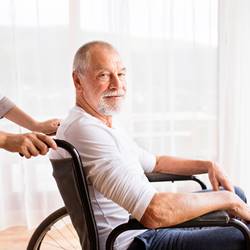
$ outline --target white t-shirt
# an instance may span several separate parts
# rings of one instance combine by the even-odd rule
[[[67,141],[74,145],[80,153],[89,186],[90,195],[99,234],[100,249],[104,250],[107,237],[112,230],[117,226],[128,221],[130,213],[136,220],[140,220],[154,195],[157,191],[150,183],[145,176],[143,172],[152,172],[156,163],[156,157],[142,149],[127,136],[125,132],[114,124],[112,128],[107,127],[103,122],[87,113],[79,107],[74,107],[70,112],[68,116],[61,124],[57,132],[56,137]],[[120,250],[126,249],[132,241],[135,236],[142,233],[144,231],[127,231],[119,236],[116,242],[115,247]],[[65,158],[69,157],[64,150],[60,149],[51,152],[50,158],[57,159]]]
[[[11,100],[4,96],[0,93],[0,118],[1,118],[11,109],[16,105],[11,101]]]

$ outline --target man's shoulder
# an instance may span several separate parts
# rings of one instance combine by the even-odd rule
[[[93,141],[97,140],[103,140],[107,139],[107,137],[111,138],[113,135],[112,131],[101,121],[98,119],[92,116],[80,108],[76,107],[72,108],[74,109],[71,109],[67,117],[62,122],[57,132],[57,136],[56,137],[60,139],[71,140],[89,140]]]
[[[115,141],[114,135],[110,132],[108,127],[100,121],[93,117],[92,117],[87,113],[77,109],[73,108],[69,113],[67,117],[62,121],[60,126],[57,131],[56,138],[59,139],[65,140],[75,146],[78,150],[80,152],[93,147],[97,147],[97,145],[106,147],[107,146],[115,146]],[[50,158],[58,158],[58,154],[62,155],[61,150],[57,150],[57,152],[50,154]]]
[[[94,117],[90,115],[89,114],[79,107],[75,106],[70,110],[68,115],[67,116],[62,122],[60,128],[66,131],[67,130],[73,127],[75,128],[79,127],[79,129],[82,129],[89,126],[96,126],[100,125],[100,122]]]

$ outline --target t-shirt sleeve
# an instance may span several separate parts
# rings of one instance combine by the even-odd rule
[[[143,168],[145,173],[149,173],[153,172],[154,169],[156,164],[156,156],[149,152],[137,145],[137,148],[139,156],[140,163]]]
[[[11,100],[4,96],[3,97],[0,93],[0,118],[4,117],[4,115],[12,109],[15,105]]]
[[[120,152],[115,139],[109,131],[103,127],[94,125],[85,125],[77,127],[72,126],[65,134],[66,140],[72,143],[78,150],[81,155],[87,179],[93,186],[96,190],[103,194],[106,198],[110,199],[128,211],[134,217],[138,220],[140,220],[154,195],[157,191],[149,182],[145,176],[140,161],[132,157],[129,159]]]

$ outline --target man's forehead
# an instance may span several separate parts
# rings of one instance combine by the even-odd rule
[[[126,69],[122,63],[116,62],[118,63],[112,64],[113,65],[102,63],[104,64],[92,64],[92,69],[97,71],[100,70],[106,69],[108,70],[111,65],[113,67],[111,68],[116,67],[116,69],[120,70],[125,71]]]
[[[112,49],[107,50],[103,49],[104,50],[97,50],[93,51],[90,55],[90,64],[91,68],[95,70],[99,70],[105,68],[110,67],[110,66],[118,68],[120,70],[125,70],[125,68],[123,64],[119,54],[114,50],[110,50]]]

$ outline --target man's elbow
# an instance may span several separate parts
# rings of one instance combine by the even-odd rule
[[[160,220],[157,218],[156,217],[154,211],[150,211],[149,213],[148,209],[147,209],[144,214],[140,221],[141,224],[147,228],[152,229],[159,228],[160,226]]]
[[[153,229],[163,227],[163,226],[166,227],[173,225],[173,220],[170,219],[173,217],[173,212],[172,214],[171,210],[166,213],[160,204],[160,195],[158,194],[156,194],[153,198],[149,205],[145,211],[140,221],[140,223],[144,225],[147,228]]]

